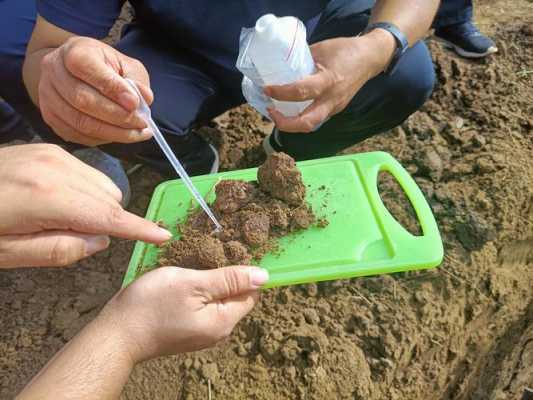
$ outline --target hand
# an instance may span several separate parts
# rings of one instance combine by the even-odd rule
[[[126,56],[109,46],[97,40],[83,37],[76,37],[70,39],[63,45],[47,54],[41,62],[41,78],[39,82],[39,105],[43,118],[60,137],[67,141],[92,146],[113,142],[128,143],[148,140],[152,135],[144,120],[135,112],[139,104],[139,99],[123,78],[129,78],[135,81],[145,100],[151,105],[153,99],[147,71],[139,61]]]
[[[109,235],[155,243],[161,243],[171,238],[171,234],[154,223],[123,210],[120,204],[121,192],[108,177],[78,160],[57,146],[45,144],[32,144],[0,148],[0,267],[33,266],[64,266],[107,248],[109,244]]]
[[[264,91],[267,96],[283,101],[298,101],[315,100],[301,114],[295,117],[287,117],[273,108],[269,109],[270,115],[279,130],[286,132],[311,132],[320,124],[332,116],[342,111],[365,83],[384,70],[390,59],[395,47],[395,42],[392,34],[380,29],[376,29],[363,36],[351,38],[335,38],[316,43],[310,47],[317,71],[313,74],[292,84],[265,87]]]
[[[192,270],[175,267],[162,267],[148,273],[117,294],[108,304],[102,313],[103,318],[112,321],[117,330],[121,332],[120,336],[134,363],[160,356],[199,350],[211,346],[230,335],[234,327],[253,307],[257,303],[259,296],[257,289],[269,280],[267,271],[253,267],[229,267],[204,271]]]

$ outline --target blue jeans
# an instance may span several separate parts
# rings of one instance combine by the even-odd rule
[[[442,0],[433,24],[434,29],[439,29],[451,25],[467,22],[472,20],[473,12],[472,0]]]
[[[211,119],[229,109],[244,103],[240,85],[242,76],[235,68],[215,59],[208,60],[187,49],[177,48],[174,43],[144,29],[136,23],[131,23],[125,30],[116,48],[122,52],[141,61],[149,72],[155,97],[152,112],[157,123],[179,155],[192,142],[190,129],[195,123]],[[435,78],[433,64],[426,45],[419,41],[405,53],[394,73],[390,76],[382,74],[367,82],[342,112],[334,116],[315,132],[306,135],[298,134],[280,133],[280,140],[284,151],[299,159],[315,158],[332,155],[371,136],[388,130],[400,124],[423,104],[432,92]],[[17,112],[27,118],[44,140],[67,145],[44,124],[35,106],[31,103],[22,83],[21,70],[25,49],[35,18],[35,6],[34,1],[0,0],[0,96],[10,103]],[[343,0],[332,2],[315,21],[308,21],[310,43],[341,36],[355,36],[368,25],[369,11],[354,10],[353,1]],[[114,144],[101,146],[102,150],[119,157],[142,160],[148,158],[163,157],[153,141],[134,144]],[[235,58],[239,49],[235,43]]]

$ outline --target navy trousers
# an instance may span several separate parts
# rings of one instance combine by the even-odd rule
[[[437,14],[433,23],[433,27],[436,29],[442,28],[446,26],[463,23],[472,20],[473,12],[472,0],[442,0]]]
[[[117,47],[122,52],[141,61],[149,72],[155,99],[152,110],[156,122],[178,154],[193,151],[187,147],[195,135],[190,132],[191,126],[197,122],[210,119],[229,109],[244,103],[240,85],[242,76],[234,67],[200,58],[194,53],[183,49],[176,49],[174,44],[145,30],[135,22],[125,28]],[[431,93],[435,80],[433,64],[426,45],[422,42],[418,42],[406,52],[392,76],[381,74],[364,85],[343,112],[338,114],[321,126],[319,130],[309,134],[298,134],[280,133],[279,138],[284,151],[299,159],[304,159],[328,156],[378,133],[384,132],[400,124],[423,104]],[[25,49],[35,20],[35,1],[0,0],[0,95],[10,106],[0,102],[0,123],[8,124],[9,108],[13,117],[18,113],[28,120],[36,131],[47,141],[67,145],[45,125],[23,87],[21,71]],[[351,9],[353,2],[342,0],[331,2],[327,9],[308,26],[310,43],[336,37],[357,35],[367,26],[370,12]],[[116,144],[101,146],[103,150],[119,157],[144,159],[162,156],[153,141],[134,144]],[[0,143],[11,135],[3,134],[0,128]]]

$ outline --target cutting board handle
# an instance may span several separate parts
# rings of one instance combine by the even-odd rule
[[[430,256],[432,264],[438,264],[442,261],[443,253],[442,243],[438,227],[430,207],[418,185],[406,170],[390,154],[383,152],[369,153],[368,163],[363,160],[359,164],[370,201],[375,210],[376,217],[386,235],[388,243],[397,258],[407,258],[411,251],[422,252]],[[393,217],[382,201],[378,189],[378,176],[381,171],[389,172],[397,181],[402,188],[412,205],[415,211],[423,233],[421,236],[412,235]]]

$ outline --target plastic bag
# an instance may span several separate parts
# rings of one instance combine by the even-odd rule
[[[294,17],[286,17],[278,18],[270,13],[258,19],[254,28],[243,28],[241,32],[239,54],[236,66],[244,75],[242,82],[242,91],[247,102],[265,117],[270,118],[267,111],[267,107],[273,107],[286,116],[297,116],[313,101],[295,102],[279,101],[266,96],[262,89],[266,85],[278,85],[289,84],[301,79],[313,73],[316,68],[306,39],[306,28],[300,20]]]

